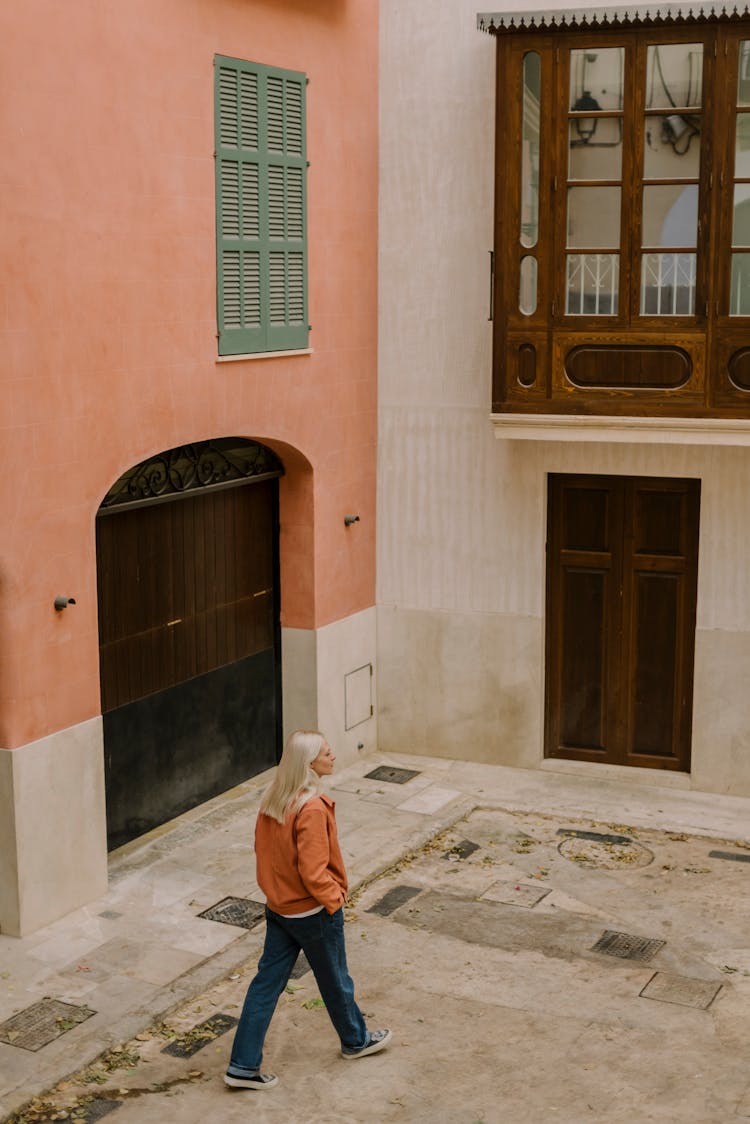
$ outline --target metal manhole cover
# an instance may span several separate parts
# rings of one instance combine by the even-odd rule
[[[97,1013],[86,1006],[80,1006],[49,998],[44,998],[0,1024],[0,1042],[31,1051],[37,1051]]]
[[[408,886],[395,886],[388,891],[381,899],[366,911],[382,916],[388,916],[401,906],[422,892],[420,888]]]
[[[610,930],[606,930],[590,950],[600,953],[620,958],[647,962],[667,943],[663,940],[647,938]]]
[[[712,1004],[722,988],[720,983],[665,973],[656,972],[638,995],[658,1001],[687,1006],[705,1010]]]
[[[481,895],[481,899],[502,904],[532,908],[551,892],[551,890],[525,884],[512,882],[497,882],[492,885]]]
[[[566,837],[558,844],[558,851],[561,856],[580,865],[608,869],[639,868],[650,864],[654,859],[653,853],[641,844],[626,837],[608,836],[592,837],[595,833],[565,833]],[[615,843],[618,838],[625,841]]]
[[[452,846],[449,850],[443,854],[443,858],[450,861],[457,861],[468,857],[475,852],[480,849],[479,845],[467,839],[465,839]]]
[[[230,1029],[237,1025],[239,1019],[228,1014],[220,1013],[204,1021],[185,1033],[180,1035],[173,1041],[163,1048],[162,1053],[181,1058],[189,1058]]]
[[[750,854],[748,853],[743,854],[739,853],[716,850],[713,850],[708,853],[708,857],[740,862],[750,863]]]
[[[419,771],[387,766],[380,766],[371,772],[365,775],[365,778],[397,784],[403,784],[421,774]]]
[[[251,929],[265,916],[265,905],[248,899],[237,898],[229,896],[223,899],[208,909],[198,914],[199,917],[240,927]]]

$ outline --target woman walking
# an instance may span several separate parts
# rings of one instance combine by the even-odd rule
[[[255,832],[257,881],[267,899],[265,944],[256,975],[250,984],[235,1035],[225,1083],[234,1088],[267,1089],[278,1084],[277,1076],[261,1072],[263,1042],[277,1003],[301,950],[305,953],[341,1045],[342,1057],[353,1059],[381,1051],[391,1039],[391,1030],[369,1031],[354,997],[354,988],[346,963],[343,911],[348,884],[338,840],[333,801],[320,792],[320,778],[332,774],[335,758],[322,733],[298,730],[288,737],[275,778],[261,801]]]

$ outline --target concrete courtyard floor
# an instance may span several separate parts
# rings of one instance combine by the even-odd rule
[[[394,1028],[393,1043],[384,1053],[352,1062],[343,1060],[310,972],[300,972],[282,998],[268,1037],[264,1067],[280,1075],[280,1085],[266,1092],[230,1091],[221,1084],[236,1018],[260,951],[264,924],[245,930],[196,915],[228,893],[259,902],[249,841],[262,778],[114,856],[109,896],[26,942],[0,938],[0,975],[15,988],[9,1014],[24,1010],[41,993],[97,1012],[35,1051],[21,1048],[0,1038],[0,1076],[10,1121],[111,1118],[114,1124],[220,1121],[384,1121],[507,1124],[655,1121],[707,1124],[750,1118],[750,894],[750,802],[636,781],[518,770],[416,757],[376,755],[331,778],[342,839],[355,890],[346,928],[350,967],[369,1024]],[[416,772],[404,784],[366,777],[378,765]],[[71,940],[106,936],[70,958]],[[182,946],[205,953],[186,968],[178,955]],[[106,926],[127,920],[128,930],[110,937]],[[162,903],[156,930],[154,900]]]

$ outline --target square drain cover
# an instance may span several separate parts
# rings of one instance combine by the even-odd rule
[[[713,850],[708,852],[708,857],[740,862],[750,863],[750,853],[744,853],[728,852],[717,850]]]
[[[660,972],[656,972],[639,994],[643,997],[660,1001],[707,1010],[717,996],[722,987],[720,983]]]
[[[417,776],[420,775],[419,771],[393,767],[389,766],[380,766],[371,772],[365,775],[366,779],[372,779],[378,781],[384,781],[396,784],[403,784]]]
[[[464,839],[449,849],[442,857],[445,859],[455,861],[461,859],[465,859],[475,852],[480,849],[479,845],[469,840]]]
[[[366,911],[371,912],[381,916],[388,916],[401,906],[422,892],[420,888],[408,886],[395,886],[388,891],[381,899]]]
[[[162,1053],[181,1058],[189,1058],[221,1035],[238,1024],[238,1018],[222,1013],[213,1016],[178,1037],[163,1048]]]
[[[645,938],[615,931],[606,930],[590,950],[616,957],[644,962],[648,961],[666,944],[664,940]]]
[[[93,1124],[97,1121],[108,1115],[122,1105],[122,1100],[113,1100],[102,1098],[96,1098],[82,1106],[84,1114],[80,1119],[85,1124]]]
[[[208,909],[198,914],[198,916],[215,921],[233,925],[247,929],[252,929],[265,915],[265,905],[251,900],[229,896],[223,899]]]
[[[0,1042],[31,1051],[37,1051],[96,1013],[94,1010],[50,998],[45,998],[6,1020],[0,1024]]]
[[[552,890],[521,883],[507,882],[496,882],[481,895],[481,899],[502,904],[532,908],[552,891]]]

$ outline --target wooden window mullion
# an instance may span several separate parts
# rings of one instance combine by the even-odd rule
[[[625,127],[630,142],[626,147],[629,168],[627,179],[623,182],[624,212],[627,217],[627,263],[625,267],[627,288],[627,318],[629,327],[636,323],[640,308],[642,221],[643,197],[643,153],[645,126],[644,116],[646,61],[646,44],[631,36],[627,45],[631,66],[626,68]]]

